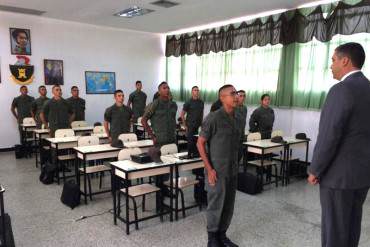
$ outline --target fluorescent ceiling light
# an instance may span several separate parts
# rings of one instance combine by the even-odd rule
[[[141,16],[152,12],[155,10],[141,8],[137,6],[134,6],[119,12],[113,15],[115,15],[116,16],[130,18],[138,16]]]

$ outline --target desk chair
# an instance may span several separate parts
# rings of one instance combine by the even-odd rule
[[[122,141],[122,143],[128,142],[137,141],[137,139],[138,139],[136,134],[132,133],[122,133],[124,134],[120,134],[118,138],[118,139]]]
[[[100,175],[99,188],[100,190],[102,186],[102,177],[105,171],[111,171],[111,168],[103,164],[98,164],[100,165],[95,165],[87,167],[86,168],[86,174],[88,182],[90,200],[92,200],[92,199],[91,179],[90,175],[99,173]],[[78,146],[86,146],[99,145],[99,138],[96,136],[82,136],[78,138]],[[79,175],[84,173],[84,169],[83,168],[79,168]]]
[[[188,187],[193,186],[199,183],[199,180],[191,178],[192,177],[181,177],[177,178],[178,185],[177,192],[180,192],[178,193],[176,193],[176,200],[179,200],[178,199],[177,195],[180,193],[181,199],[181,209],[176,208],[175,210],[178,211],[182,211],[183,217],[184,218],[186,217],[185,210],[186,210],[185,205],[184,194],[183,190]],[[161,155],[167,155],[174,154],[178,153],[178,150],[176,144],[166,144],[168,145],[163,145],[161,148]],[[170,181],[163,182],[165,186],[170,187]],[[176,189],[175,185],[176,183],[176,177],[173,181],[173,189]]]
[[[59,183],[59,175],[60,169],[59,162],[61,162],[64,166],[62,170],[63,174],[63,182],[65,182],[65,174],[66,168],[64,164],[65,163],[67,163],[74,162],[76,158],[76,154],[73,152],[68,152],[68,151],[64,154],[60,154],[62,155],[57,154],[57,161],[58,159],[57,166],[57,173],[58,185]],[[71,129],[59,129],[55,131],[55,138],[71,137],[75,136],[75,134],[73,130]]]
[[[28,135],[33,132],[27,131],[23,131],[23,127],[22,129],[22,134],[21,132],[22,138],[22,142],[24,142],[20,144],[24,144],[26,149],[26,153],[27,157],[31,157],[33,152],[33,143],[35,139],[34,138],[32,134],[32,136]],[[27,117],[22,120],[23,125],[36,125],[36,124],[35,120],[31,117]]]
[[[146,211],[145,210],[145,207],[146,195],[154,193],[160,192],[160,188],[157,187],[151,184],[145,183],[143,183],[143,184],[131,186],[128,189],[128,194],[127,196],[132,200],[134,208],[135,225],[135,229],[138,230],[138,218],[136,198],[142,196],[142,212]],[[118,156],[118,160],[131,160],[131,155],[134,155],[142,153],[141,149],[139,148],[127,148],[129,149],[124,149],[119,152]],[[120,215],[121,209],[121,194],[126,196],[126,194],[125,189],[120,189],[118,195],[118,215]],[[116,170],[116,174],[114,175],[124,178],[124,176],[122,172],[118,170]],[[161,215],[161,220],[163,220],[163,218]],[[125,182],[128,183],[127,179]],[[161,209],[163,208],[161,204]]]

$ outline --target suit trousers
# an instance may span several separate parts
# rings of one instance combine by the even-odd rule
[[[215,186],[210,186],[208,182],[208,178],[206,176],[206,185],[208,205],[206,213],[207,223],[207,232],[226,232],[231,222],[234,210],[235,198],[237,186],[237,176],[231,176],[223,178],[223,177],[217,179]]]
[[[361,231],[362,210],[363,204],[366,198],[369,188],[357,189],[337,189],[327,188],[323,186],[320,186],[320,199],[322,210],[322,221],[321,225],[322,229],[322,247],[357,247],[359,242]]]

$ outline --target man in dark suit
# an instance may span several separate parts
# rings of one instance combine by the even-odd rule
[[[337,47],[332,58],[331,70],[334,78],[341,81],[330,89],[321,113],[319,132],[309,172],[308,180],[310,184],[320,184],[320,199],[322,210],[322,247],[354,247],[358,246],[361,231],[362,207],[367,195],[370,184],[370,116],[368,112],[370,105],[370,81],[360,72],[365,60],[365,54],[361,45],[357,43],[347,43]]]

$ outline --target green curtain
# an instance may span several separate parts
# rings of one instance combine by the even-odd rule
[[[370,54],[370,34],[362,33],[348,36],[342,35],[337,35],[329,42],[320,42],[316,40],[304,44],[295,43],[284,46],[279,45],[271,46],[244,48],[234,51],[221,52],[198,56],[194,55],[177,57],[167,57],[166,75],[173,94],[176,100],[185,101],[190,97],[191,87],[197,84],[200,88],[203,101],[212,102],[216,100],[218,88],[227,83],[233,84],[237,90],[242,89],[247,92],[247,104],[258,104],[260,96],[264,93],[270,93],[272,100],[272,105],[288,108],[320,109],[324,102],[328,91],[336,82],[332,77],[330,67],[332,54],[338,45],[348,42],[357,42],[363,44],[366,54]],[[370,75],[370,62],[368,58],[362,70],[366,75]]]
[[[207,102],[212,102],[216,100],[218,90],[222,85],[230,83],[234,85],[237,90],[244,90],[248,93],[247,104],[259,104],[260,96],[264,93],[268,93],[274,98],[278,81],[279,67],[282,49],[282,45],[278,45],[272,46],[259,47],[245,48],[233,51],[214,53],[198,56],[194,55],[177,57],[168,57],[166,60],[166,79],[169,83],[173,97],[177,100],[185,101],[190,98],[191,88],[195,85],[200,87],[202,99]]]

